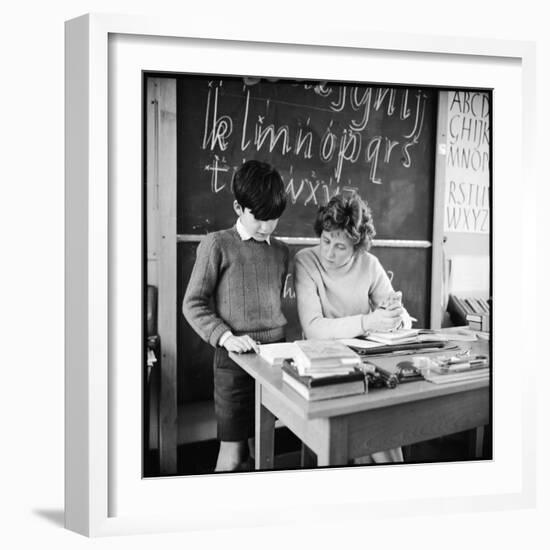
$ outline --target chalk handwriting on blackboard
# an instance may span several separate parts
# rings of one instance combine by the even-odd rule
[[[349,171],[354,166],[364,166],[369,182],[379,185],[384,183],[380,167],[389,164],[395,155],[404,168],[410,168],[415,160],[412,151],[420,141],[424,125],[427,97],[424,92],[406,89],[380,88],[357,86],[330,86],[326,84],[296,84],[317,98],[315,102],[298,104],[279,98],[254,97],[255,86],[244,85],[242,97],[223,90],[223,81],[208,81],[208,89],[205,99],[201,148],[210,154],[209,162],[204,164],[204,170],[210,173],[211,190],[215,194],[227,187],[236,168],[235,163],[256,153],[276,153],[288,161],[290,175],[285,182],[290,201],[317,204],[340,192],[358,187]],[[305,160],[311,160],[329,168],[329,178],[320,179],[313,176],[294,179],[292,173],[294,163]],[[399,127],[402,135],[385,135],[380,123],[371,129],[369,125],[377,111],[384,112],[385,116],[403,121]],[[239,159],[232,158],[233,166],[226,162],[224,155],[229,149],[240,151]],[[284,120],[284,108],[292,109],[294,120]],[[323,126],[319,128],[319,120],[323,120]],[[478,163],[477,158],[467,162]],[[241,105],[237,110],[234,102]]]
[[[295,300],[296,296],[294,288],[293,279],[292,273],[288,273],[286,276],[283,288],[283,299],[294,300]]]

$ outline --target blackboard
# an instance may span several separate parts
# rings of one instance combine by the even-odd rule
[[[275,234],[285,237],[315,237],[312,226],[318,206],[324,204],[335,194],[356,191],[368,202],[373,212],[378,239],[432,241],[437,94],[436,90],[383,86],[263,80],[248,86],[242,78],[219,78],[181,75],[177,81],[177,232],[184,237],[178,245],[178,309],[181,304],[195,258],[197,243],[192,240],[209,232],[229,227],[235,223],[231,182],[234,173],[245,160],[256,159],[271,163],[280,171],[287,191],[288,205]],[[410,313],[419,320],[418,326],[427,326],[429,322],[431,263],[431,248],[375,247],[371,250],[392,275],[394,288],[403,291],[404,303]],[[180,402],[211,399],[212,394],[212,348],[200,339],[180,314],[178,320],[178,398]],[[286,337],[291,340],[301,337],[291,274],[285,287],[284,311],[289,323]],[[303,245],[291,245],[291,273],[293,256]]]
[[[247,86],[242,78],[216,78],[197,76],[180,76],[177,83],[178,141],[178,234],[202,234],[232,225],[234,221],[230,180],[244,160],[256,159],[271,163],[280,171],[287,190],[289,205],[278,226],[277,235],[292,237],[314,237],[311,222],[318,207],[335,194],[356,191],[368,202],[374,212],[378,238],[430,240],[432,229],[435,134],[437,92],[431,89],[310,83],[280,80],[275,82],[264,80]]]

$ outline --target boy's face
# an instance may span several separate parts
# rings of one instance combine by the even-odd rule
[[[265,241],[274,231],[278,223],[279,219],[270,220],[264,221],[256,219],[248,207],[243,209],[235,200],[234,205],[235,212],[239,215],[241,222],[246,230],[252,237],[255,241]]]

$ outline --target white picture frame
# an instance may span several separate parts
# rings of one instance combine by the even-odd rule
[[[221,25],[129,16],[87,15],[66,23],[66,512],[66,528],[91,536],[347,519],[405,514],[508,509],[535,505],[535,457],[534,406],[535,367],[525,369],[521,379],[514,375],[514,366],[520,360],[535,366],[536,348],[523,341],[512,350],[506,348],[518,328],[528,330],[535,303],[527,269],[506,274],[507,257],[513,249],[524,267],[532,263],[535,249],[527,237],[534,232],[535,184],[532,177],[533,163],[535,52],[533,43],[369,32],[346,29],[325,31],[319,28],[227,29]],[[142,480],[140,474],[140,422],[141,390],[139,334],[141,315],[140,242],[141,161],[135,156],[141,122],[141,88],[134,89],[142,70],[335,78],[494,89],[494,209],[493,276],[503,267],[494,281],[494,360],[499,369],[495,377],[493,402],[495,453],[492,462],[345,469],[309,472],[283,472]],[[506,300],[519,293],[522,298],[519,318],[512,328],[506,310]],[[522,231],[510,232],[505,212],[514,210]],[[523,191],[519,197],[512,191],[519,180]],[[364,78],[365,63],[371,71],[369,79]],[[302,498],[288,498],[291,490]],[[125,288],[116,285],[124,278]],[[124,94],[124,106],[117,95]]]

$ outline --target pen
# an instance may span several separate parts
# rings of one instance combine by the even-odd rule
[[[365,356],[368,357],[372,357],[389,356],[391,357],[403,355],[409,355],[438,352],[441,352],[441,348],[422,348],[415,350],[407,350],[387,351],[383,351],[380,353],[371,353]]]
[[[487,361],[484,357],[480,359],[475,359],[467,361],[454,361],[447,363],[446,367],[448,371],[454,371],[474,369],[478,367],[483,367],[487,365]]]
[[[419,354],[435,352],[440,352],[442,348],[420,348],[422,349],[414,350],[402,350],[394,352],[391,353],[393,354],[406,355]]]

